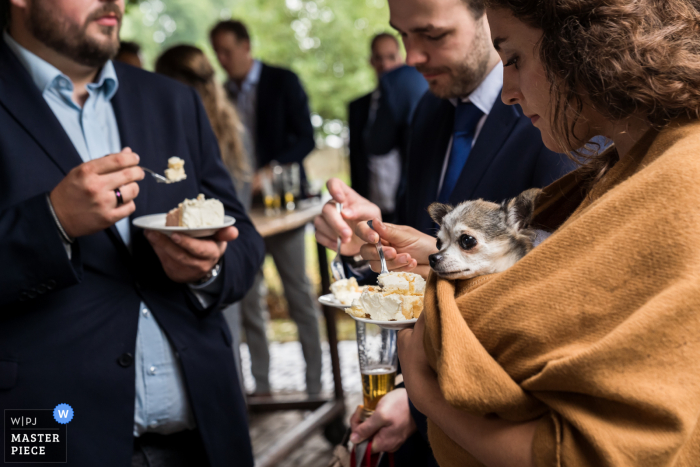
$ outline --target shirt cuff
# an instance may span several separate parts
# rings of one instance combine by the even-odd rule
[[[50,211],[57,227],[59,235],[60,236],[67,254],[69,260],[72,259],[72,250],[71,245],[75,239],[69,236],[65,231],[56,214],[50,199],[50,196],[47,192],[46,197],[47,203]]]
[[[189,284],[187,285],[203,307],[207,308],[215,303],[219,294],[223,291],[223,282],[221,279],[223,267],[220,267],[220,271],[217,275],[212,277],[206,282],[199,284]]]

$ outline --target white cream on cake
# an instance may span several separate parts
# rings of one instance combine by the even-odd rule
[[[350,305],[354,300],[359,298],[363,290],[359,287],[356,278],[352,277],[349,279],[344,279],[334,282],[330,287],[335,298],[341,303],[345,305]]]
[[[379,275],[378,282],[381,287],[369,287],[362,294],[359,299],[352,301],[352,308],[345,310],[354,317],[368,318],[381,321],[401,321],[420,317],[423,307],[423,297],[425,290],[425,281],[420,275],[406,272],[389,272],[391,273]]]
[[[186,174],[184,170],[184,165],[185,161],[178,157],[172,157],[168,159],[168,167],[165,171],[165,176],[168,180],[169,183],[174,183],[186,179]]]
[[[402,307],[403,301],[400,295],[384,295],[379,292],[375,292],[368,289],[361,295],[359,299],[355,300],[351,308],[352,314],[359,317],[365,317],[369,314],[369,318],[378,321],[398,321],[406,319],[402,312]]]
[[[213,199],[205,199],[204,194],[199,194],[196,199],[186,199],[175,208],[168,213],[166,220],[166,226],[178,226],[190,228],[197,228],[213,226],[217,226],[224,223],[224,209],[223,205],[219,200]]]

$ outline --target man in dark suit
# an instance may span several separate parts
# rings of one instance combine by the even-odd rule
[[[302,161],[314,148],[313,128],[311,123],[307,97],[298,78],[292,71],[268,65],[252,57],[248,30],[241,21],[230,20],[218,23],[211,31],[210,38],[218,59],[229,77],[226,88],[250,137],[249,151],[253,157],[254,164],[259,170],[253,182],[253,191],[260,191],[260,174],[274,162],[280,164],[299,163],[303,183],[304,177]],[[265,238],[266,251],[272,255],[281,278],[291,317],[298,326],[298,333],[306,363],[306,389],[311,396],[321,392],[321,369],[322,357],[316,304],[312,296],[312,288],[305,270],[305,226],[291,231]],[[242,303],[241,309],[244,327],[251,356],[252,372],[256,382],[255,395],[270,395],[269,372],[269,354],[266,335],[264,278],[260,270],[255,284]]]
[[[496,203],[515,196],[527,188],[544,186],[571,170],[574,166],[564,156],[550,152],[544,147],[539,133],[518,106],[508,107],[500,101],[504,67],[491,43],[482,0],[389,0],[391,24],[400,32],[407,50],[407,64],[415,66],[428,81],[431,93],[426,94],[414,115],[408,159],[406,189],[398,205],[398,225],[392,226],[375,222],[378,233],[369,229],[365,221],[380,216],[380,210],[336,179],[328,182],[329,191],[336,202],[344,203],[344,212],[340,217],[331,203],[324,207],[323,215],[316,220],[317,240],[326,245],[333,245],[339,235],[343,241],[343,255],[355,255],[362,250],[362,256],[376,263],[377,256],[373,246],[363,244],[377,242],[379,236],[391,243],[384,250],[391,270],[411,270],[427,276],[429,269],[427,254],[435,252],[434,226],[426,211],[428,204],[438,201],[454,204],[471,199],[482,198]],[[373,416],[361,424],[356,414],[353,418],[353,442],[375,434],[373,448],[382,451],[396,451],[409,436],[415,436],[405,447],[425,446],[417,440],[416,429],[424,436],[425,418],[413,410],[409,416],[409,402],[405,389],[398,389],[383,398]],[[434,465],[434,459],[424,450],[410,454],[411,463],[396,465]]]
[[[393,140],[396,131],[392,132],[392,139],[388,151],[369,153],[365,141],[365,135],[370,118],[376,122],[376,113],[381,93],[379,84],[383,75],[403,65],[403,60],[397,39],[389,33],[380,33],[372,37],[370,63],[376,74],[378,86],[375,90],[351,102],[348,107],[349,149],[351,183],[354,190],[380,207],[384,218],[392,214],[395,209],[396,189],[398,185],[398,176],[396,183],[383,184],[381,178],[388,167],[390,171],[392,166],[396,166],[400,175],[401,159]]]
[[[258,269],[263,257],[263,243],[242,208],[218,153],[218,144],[196,92],[169,79],[109,60],[118,51],[123,2],[57,0],[53,2],[11,2],[11,21],[0,42],[0,282],[0,409],[52,409],[59,403],[68,403],[74,411],[67,440],[68,463],[73,466],[206,466],[253,465],[245,408],[231,351],[231,336],[220,312],[225,305],[243,297],[253,282],[250,272]],[[236,224],[205,240],[138,229],[130,221],[142,215],[164,213],[199,193],[220,200]],[[163,172],[171,155],[185,160],[186,180],[163,186],[144,174],[139,165]]]

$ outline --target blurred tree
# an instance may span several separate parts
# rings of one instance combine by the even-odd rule
[[[389,30],[387,0],[239,0],[234,3],[224,0],[142,0],[128,3],[122,31],[122,39],[135,41],[141,44],[147,68],[151,68],[155,59],[161,51],[173,45],[183,43],[195,44],[205,51],[213,63],[217,63],[208,41],[208,33],[213,24],[222,19],[236,18],[245,22],[249,27],[254,55],[267,62],[290,68],[299,75],[309,96],[312,112],[320,117],[314,116],[313,122],[324,142],[332,147],[340,147],[345,136],[346,105],[349,101],[362,94],[369,92],[375,85],[374,73],[368,64],[370,39],[376,33]]]

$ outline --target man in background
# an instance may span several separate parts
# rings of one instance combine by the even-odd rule
[[[253,465],[245,404],[236,373],[229,334],[220,309],[244,296],[253,282],[250,272],[258,269],[263,259],[263,242],[242,208],[220,156],[218,144],[196,91],[174,81],[112,60],[117,51],[124,8],[123,1],[83,0],[22,1],[0,0],[10,11],[10,23],[0,39],[0,264],[0,409],[52,409],[60,402],[69,404],[75,412],[66,442],[69,466],[148,467],[163,465],[182,467]],[[166,235],[134,226],[137,217],[165,212],[200,193],[221,201],[227,214],[236,218],[236,226],[221,229],[211,238],[197,239],[181,234]],[[145,176],[142,167],[163,171],[170,156],[183,158],[188,178],[166,187]],[[32,460],[4,458],[8,462]]]
[[[383,218],[392,220],[396,206],[396,199],[402,185],[402,173],[407,154],[409,137],[409,129],[413,114],[421,98],[428,88],[428,84],[414,67],[404,65],[398,42],[393,35],[383,33],[376,36],[372,42],[372,56],[370,63],[377,73],[378,87],[371,93],[351,103],[349,109],[351,180],[355,189],[381,208]]]
[[[237,107],[240,118],[250,136],[249,152],[258,171],[253,182],[253,192],[259,191],[261,172],[274,163],[283,164],[298,163],[301,168],[302,186],[304,181],[303,160],[315,147],[307,96],[297,76],[291,70],[270,66],[252,57],[249,32],[241,21],[229,20],[218,23],[210,32],[210,38],[220,64],[229,77],[226,87],[230,97]],[[266,251],[271,254],[281,278],[291,317],[296,323],[306,365],[306,388],[309,395],[318,395],[321,390],[321,372],[322,358],[317,309],[305,268],[305,226],[292,231],[265,238]],[[251,356],[252,372],[256,382],[255,395],[266,396],[270,394],[269,372],[269,353],[266,332],[266,310],[264,278],[261,270],[253,287],[242,303],[242,319]]]

